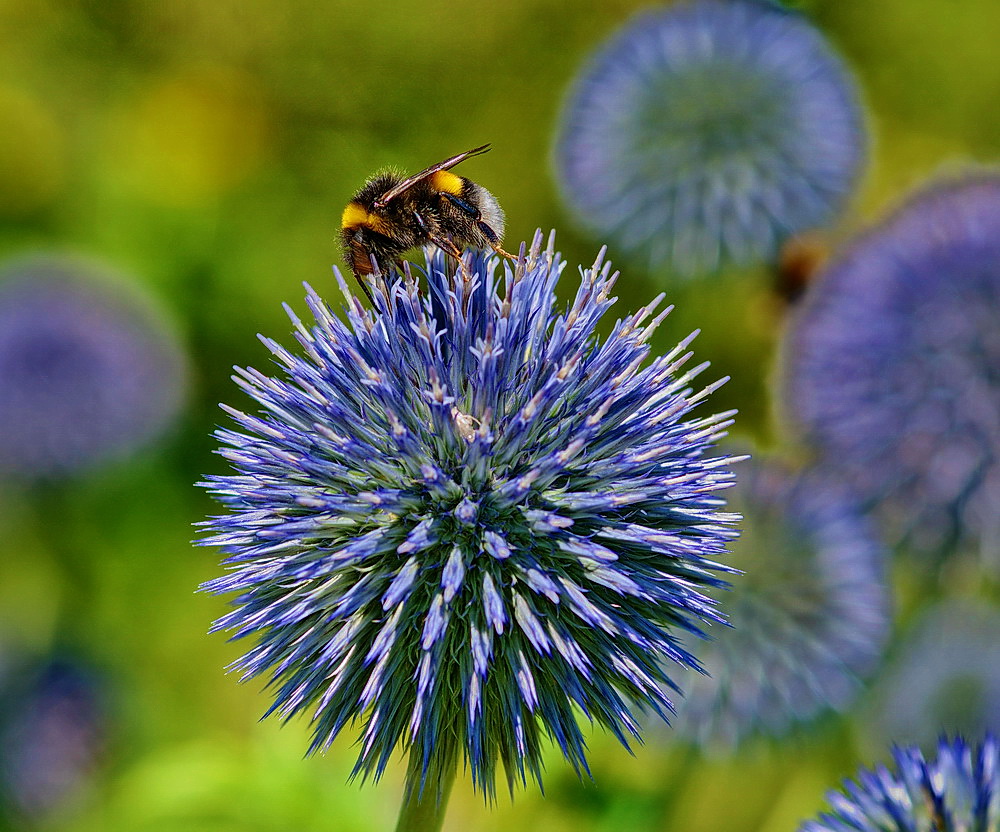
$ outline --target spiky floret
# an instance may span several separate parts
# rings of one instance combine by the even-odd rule
[[[873,829],[888,832],[998,832],[1000,828],[1000,743],[990,734],[974,749],[962,738],[940,739],[936,759],[928,760],[916,748],[894,748],[893,753],[896,771],[892,771],[883,766],[860,772],[856,781],[845,781],[843,792],[831,792],[828,796],[832,811],[804,824],[799,832],[868,832]]]
[[[380,776],[395,748],[410,748],[420,781],[429,780],[464,756],[476,785],[492,797],[499,760],[510,784],[540,777],[543,737],[552,737],[579,773],[587,768],[580,714],[612,731],[625,744],[638,737],[635,707],[670,713],[668,666],[697,663],[681,639],[720,614],[701,590],[721,583],[719,559],[735,530],[716,492],[732,483],[727,459],[709,452],[733,414],[695,418],[690,412],[715,385],[694,393],[690,382],[706,365],[686,370],[689,337],[667,355],[651,358],[647,340],[669,310],[653,315],[654,303],[621,320],[602,341],[594,329],[614,300],[609,294],[617,276],[600,257],[583,275],[569,309],[556,310],[555,286],[564,264],[539,235],[514,270],[481,253],[467,253],[461,270],[437,251],[427,261],[426,287],[409,275],[391,275],[372,313],[353,302],[343,323],[310,288],[306,301],[316,322],[306,326],[290,312],[303,355],[263,338],[284,370],[281,379],[240,368],[234,378],[264,411],[259,417],[226,408],[240,427],[217,431],[235,474],[208,478],[207,486],[230,511],[208,522],[214,532],[205,542],[228,551],[229,573],[204,585],[212,593],[237,592],[236,609],[214,625],[258,641],[235,665],[247,678],[269,673],[275,701],[270,710],[284,717],[311,710],[315,735],[310,751],[326,748],[348,723],[361,723],[360,753],[355,774]]]

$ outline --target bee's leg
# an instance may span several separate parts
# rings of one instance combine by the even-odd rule
[[[517,261],[517,256],[509,253],[502,249],[499,236],[495,232],[484,220],[477,220],[476,225],[488,240],[493,251],[499,255],[505,258],[513,261]]]
[[[346,251],[348,263],[359,285],[373,307],[374,303],[373,297],[364,279],[363,274],[374,273],[377,269],[377,263],[365,245],[363,237],[359,231],[354,234],[353,238],[349,238],[349,243]],[[364,265],[369,265],[369,270],[365,270]]]
[[[518,257],[515,255],[508,252],[501,248],[498,241],[495,243],[491,241],[491,248],[499,255],[511,261],[517,261]],[[480,224],[486,228],[488,228],[484,222]]]
[[[375,308],[375,303],[372,295],[362,276],[355,270],[353,273],[372,307]]]
[[[423,233],[429,237],[431,236],[431,231],[426,221],[418,211],[412,211],[414,220]]]
[[[502,249],[499,235],[484,221],[480,210],[464,200],[452,194],[443,192],[442,196],[447,199],[460,210],[472,219],[481,233],[485,236],[491,247],[496,253],[510,260],[517,260],[516,256],[507,252]]]
[[[460,249],[456,246],[452,240],[446,237],[441,237],[434,235],[429,236],[430,242],[449,255],[460,261],[462,253]]]
[[[463,278],[467,283],[472,278],[462,258],[462,252],[454,243],[451,239],[445,237],[429,236],[431,242],[451,257],[455,258],[462,272]]]
[[[426,235],[428,240],[448,255],[456,259],[462,272],[464,280],[467,282],[471,278],[462,259],[462,252],[454,243],[450,238],[440,236],[434,233],[421,215],[416,210],[413,214],[415,220],[421,229]]]

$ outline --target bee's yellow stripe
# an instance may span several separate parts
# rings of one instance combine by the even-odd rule
[[[431,176],[430,180],[432,188],[439,192],[445,192],[457,196],[461,194],[463,186],[463,182],[462,178],[448,171],[441,170],[436,172]]]
[[[384,220],[376,214],[370,212],[363,206],[356,202],[351,202],[345,208],[342,215],[342,229],[352,229],[360,227],[365,227],[382,234],[386,234],[386,225]]]

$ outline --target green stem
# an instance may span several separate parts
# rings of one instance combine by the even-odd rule
[[[421,795],[421,764],[419,751],[415,746],[411,752],[402,805],[395,832],[439,832],[442,826],[449,796],[457,774],[457,760],[452,754],[450,763],[446,763],[436,770],[428,771]]]

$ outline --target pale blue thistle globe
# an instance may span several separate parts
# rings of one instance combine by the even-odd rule
[[[1000,828],[1000,744],[995,736],[989,734],[984,740],[971,744],[962,738],[940,739],[934,756],[925,757],[918,749],[906,747],[893,749],[893,767],[878,766],[870,770],[861,770],[855,781],[845,781],[842,791],[831,792],[827,797],[832,810],[802,825],[799,832],[998,832]]]
[[[179,414],[184,398],[186,360],[178,340],[155,304],[134,285],[96,264],[67,256],[38,255],[7,261],[0,269],[0,476],[26,481],[56,480],[84,472],[137,451],[162,434]]]
[[[785,388],[789,415],[824,462],[849,479],[868,504],[878,508],[892,539],[904,542],[911,550],[932,554],[946,553],[957,547],[976,549],[995,561],[1000,558],[1000,208],[1000,173],[982,173],[922,189],[895,213],[857,241],[822,273],[792,320],[785,347]]]
[[[647,340],[666,314],[647,307],[618,321],[605,339],[595,329],[612,304],[615,275],[601,257],[582,273],[572,303],[561,309],[554,291],[564,264],[539,235],[515,269],[481,253],[466,253],[461,270],[435,250],[423,276],[390,274],[370,313],[353,303],[344,322],[310,289],[307,299],[313,322],[294,321],[299,348],[296,354],[264,338],[281,371],[272,376],[248,368],[233,377],[251,397],[256,414],[226,408],[238,425],[217,433],[234,471],[205,483],[228,511],[210,521],[207,542],[228,552],[228,573],[204,585],[211,593],[236,593],[235,608],[214,625],[255,641],[233,666],[247,678],[268,675],[278,716],[311,715],[314,751],[326,748],[349,723],[360,728],[358,775],[379,777],[395,750],[410,751],[411,775],[432,788],[449,765],[464,760],[476,786],[492,797],[499,763],[510,785],[541,777],[543,746],[552,739],[579,773],[587,768],[580,716],[609,730],[625,744],[638,736],[637,711],[669,714],[671,674],[697,661],[680,639],[721,618],[704,589],[720,585],[726,544],[736,533],[718,492],[732,483],[728,459],[712,450],[733,415],[699,416],[691,413],[713,386],[695,393],[691,381],[705,366],[687,368],[689,338],[664,357],[651,355]]]
[[[892,742],[930,750],[941,733],[981,736],[988,732],[1000,735],[1000,608],[984,601],[950,600],[935,605],[924,611],[898,647],[890,664],[881,671],[868,698],[870,702],[864,731],[866,738],[882,745]]]
[[[681,276],[696,276],[729,265],[743,265],[773,258],[784,241],[794,233],[828,224],[854,188],[866,154],[864,119],[853,77],[821,33],[801,15],[764,0],[697,0],[641,12],[605,43],[577,77],[564,108],[555,153],[557,178],[570,209],[595,233],[655,267],[664,265]]]
[[[886,575],[886,552],[874,527],[844,484],[810,471],[796,472],[777,461],[757,458],[741,465],[738,485],[729,492],[731,506],[742,516],[741,535],[734,545],[730,564],[746,573],[734,579],[725,601],[730,627],[713,627],[713,641],[698,650],[707,675],[689,671],[678,680],[685,692],[673,725],[682,736],[709,747],[733,747],[753,735],[782,735],[830,710],[842,710],[854,702],[863,681],[877,666],[890,630],[890,606]]]

